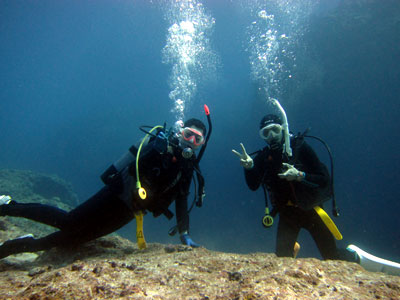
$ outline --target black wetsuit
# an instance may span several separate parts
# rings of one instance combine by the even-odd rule
[[[291,146],[293,151],[293,155],[289,160],[286,155],[282,153],[282,149],[272,149],[266,146],[254,159],[254,167],[249,170],[245,170],[245,175],[246,181],[250,189],[254,190],[258,189],[261,184],[265,184],[270,200],[275,211],[279,213],[279,219],[276,248],[276,255],[281,256],[292,257],[294,246],[301,228],[307,229],[314,239],[321,254],[324,259],[339,259],[352,260],[347,258],[347,254],[341,250],[337,249],[334,238],[329,230],[312,207],[328,199],[331,195],[330,182],[330,177],[327,168],[319,159],[311,147],[302,138],[291,138]],[[276,174],[284,172],[282,162],[284,162],[294,165],[296,169],[303,171],[306,175],[304,180],[300,181],[289,181],[279,178]]]
[[[183,158],[178,147],[170,147],[168,152],[161,154],[153,150],[151,143],[145,147],[139,161],[140,178],[142,185],[147,191],[147,199],[143,201],[138,196],[136,189],[136,181],[135,162],[124,169],[126,176],[123,187],[117,187],[108,184],[85,202],[69,212],[51,206],[34,203],[18,203],[12,200],[9,204],[0,206],[0,216],[9,216],[22,217],[58,228],[60,230],[41,238],[35,239],[30,237],[17,239],[4,242],[0,247],[0,258],[13,254],[24,252],[32,252],[49,249],[53,247],[69,247],[81,244],[116,231],[134,218],[134,211],[140,210],[149,210],[156,216],[163,213],[170,218],[173,214],[168,210],[168,206],[175,200],[176,204],[176,215],[179,232],[183,232],[189,230],[189,217],[187,211],[187,198],[195,165],[195,156],[189,160]]]

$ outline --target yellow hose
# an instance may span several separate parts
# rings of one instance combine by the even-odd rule
[[[140,153],[144,143],[149,135],[156,129],[158,128],[162,128],[164,127],[160,125],[156,125],[158,126],[155,126],[149,131],[142,140],[138,149],[136,157],[136,179],[137,179],[136,183],[136,187],[138,190],[139,197],[143,200],[146,199],[147,195],[146,191],[141,185],[139,177],[139,161]]]

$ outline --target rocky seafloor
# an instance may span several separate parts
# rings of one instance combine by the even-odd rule
[[[340,261],[322,261],[315,259],[278,258],[273,254],[255,253],[246,255],[211,251],[204,248],[193,249],[187,246],[173,245],[149,244],[147,249],[139,250],[135,244],[114,234],[89,243],[73,251],[69,250],[54,249],[40,254],[24,254],[0,260],[0,299],[151,299],[313,299],[400,299],[400,277],[368,272],[357,264]]]
[[[321,261],[317,259],[305,259],[279,258],[272,254],[261,253],[245,254],[224,253],[201,248],[194,249],[180,245],[149,244],[147,249],[140,251],[135,243],[114,234],[93,241],[74,249],[56,249],[35,253],[27,253],[11,256],[0,260],[0,299],[52,300],[59,299],[230,299],[360,299],[400,299],[400,277],[368,272],[357,264],[340,261]],[[0,170],[0,194],[11,194],[16,200],[24,202],[30,201],[51,204],[67,209],[77,201],[75,196],[68,185],[57,177],[34,173],[27,171]],[[29,232],[39,236],[50,233],[48,227],[25,220],[9,217],[0,217],[0,242],[25,234]]]

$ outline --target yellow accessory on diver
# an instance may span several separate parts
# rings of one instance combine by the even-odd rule
[[[159,125],[157,125],[152,128],[144,137],[141,142],[136,155],[136,187],[138,190],[139,197],[143,200],[146,199],[147,195],[146,191],[141,185],[139,177],[139,163],[140,153],[143,146],[148,137],[152,132],[158,128],[164,128],[163,126]],[[144,237],[143,226],[143,212],[141,211],[137,211],[139,212],[135,212],[136,225],[137,225],[136,229],[136,233],[138,248],[140,249],[144,249],[147,247],[146,242]]]
[[[319,206],[315,206],[314,209],[327,227],[335,238],[338,240],[340,240],[344,237],[342,235],[335,224],[326,212]]]
[[[265,214],[263,218],[262,219],[262,223],[265,228],[268,228],[272,226],[273,224],[274,219],[273,218],[270,214],[269,209],[267,206],[265,209]]]
[[[147,195],[146,191],[141,185],[139,177],[139,159],[141,150],[144,143],[148,137],[155,129],[160,128],[164,128],[163,126],[159,125],[155,126],[144,136],[144,137],[141,142],[136,155],[136,187],[138,190],[139,197],[143,200],[146,199]]]
[[[139,212],[135,212],[136,225],[137,225],[136,229],[136,233],[138,248],[140,249],[144,249],[147,247],[146,242],[144,238],[143,227],[143,215],[142,211],[137,211]]]

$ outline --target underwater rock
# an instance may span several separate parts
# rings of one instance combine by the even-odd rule
[[[0,195],[10,195],[15,200],[22,203],[40,203],[55,206],[68,211],[78,204],[78,197],[72,190],[71,185],[55,175],[47,175],[25,170],[2,169],[0,172]],[[43,236],[55,231],[51,227],[32,221],[19,218],[9,217],[2,217],[0,220],[0,241],[4,241],[25,234],[30,233],[36,236]]]
[[[272,254],[261,253],[243,254],[225,253],[198,248],[187,251],[179,251],[179,245],[171,245],[149,244],[147,249],[139,250],[135,244],[116,235],[111,235],[86,244],[76,249],[54,249],[40,254],[36,260],[21,260],[17,263],[16,259],[19,255],[0,260],[0,299],[199,299],[359,299],[400,299],[400,277],[368,272],[357,264],[340,261],[321,261],[317,259],[305,259],[279,258]]]
[[[34,202],[38,200],[41,202],[52,201],[60,202],[72,207],[76,206],[79,202],[77,195],[73,191],[71,185],[62,179],[55,175],[48,175],[26,170],[0,169],[0,195],[4,194],[13,196],[11,197],[19,202]]]
[[[26,253],[10,256],[0,260],[0,299],[26,300],[43,299],[197,299],[338,299],[400,299],[400,277],[368,272],[357,264],[340,261],[321,261],[317,259],[304,259],[278,258],[274,254],[256,253],[246,255],[220,252],[174,244],[165,245],[149,243],[147,249],[139,250],[137,244],[113,234],[74,248],[57,248],[36,253]],[[72,193],[69,185],[56,177],[38,174],[28,171],[0,170],[0,194],[10,194],[16,201],[46,203],[68,210],[77,203],[76,195]],[[31,221],[8,217],[0,217],[0,242],[28,233],[40,236],[48,234],[51,228]]]

